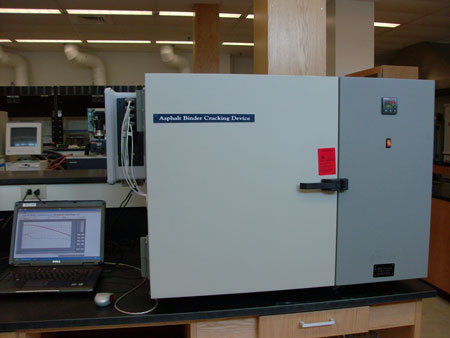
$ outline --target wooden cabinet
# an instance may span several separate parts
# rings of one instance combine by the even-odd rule
[[[357,77],[366,77],[387,78],[391,78],[414,79],[419,79],[419,71],[418,67],[406,66],[383,65],[373,68],[364,70],[346,75],[346,76]]]
[[[332,337],[369,332],[374,329],[383,338],[420,338],[422,300],[395,303],[340,309],[254,317],[213,320],[190,321],[171,323],[151,323],[145,324],[86,327],[79,327],[55,329],[30,330],[20,332],[0,333],[0,338],[10,338],[14,337],[29,338],[49,338],[86,336],[87,337],[110,337],[127,336],[153,338],[171,337],[176,338],[309,338]]]
[[[259,338],[270,338],[274,337],[295,338],[310,338],[336,336],[350,334],[368,332],[369,307],[357,307],[359,308],[342,309],[322,311],[311,312],[296,314],[269,316],[264,316],[259,318]]]
[[[222,337],[231,338],[257,338],[258,336],[257,317],[251,317],[251,318],[209,321],[199,321],[190,325],[190,338],[224,338]]]
[[[416,314],[416,308],[417,304],[414,302],[410,302],[406,303],[401,303],[382,305],[370,306],[369,327],[370,330],[376,330],[394,327],[399,326],[410,326],[415,324]]]
[[[427,281],[445,292],[450,293],[450,201],[433,198],[432,201],[431,217],[430,236],[429,263],[428,266],[428,276]]]
[[[416,301],[386,304],[352,308],[289,314],[264,316],[240,319],[200,322],[190,323],[190,338],[303,338],[310,338],[331,337],[368,332],[374,330],[383,338],[420,338],[422,301]]]

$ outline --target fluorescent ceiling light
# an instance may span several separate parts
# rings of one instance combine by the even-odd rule
[[[374,26],[377,27],[394,28],[399,26],[401,24],[395,23],[390,23],[378,22],[374,22]]]
[[[9,39],[0,39],[0,43],[10,43],[13,42]]]
[[[189,17],[194,17],[194,12],[171,11],[160,11],[159,14],[161,16],[170,16]],[[235,13],[219,13],[219,17],[224,18],[240,18],[241,14]]]
[[[0,8],[0,14],[61,14],[60,10],[56,9],[40,9],[20,8]]]
[[[246,18],[249,19],[254,19],[254,14],[248,14]]]
[[[66,10],[68,14],[90,15],[145,15],[149,16],[152,15],[152,11],[132,10],[99,10],[79,9],[68,9]]]
[[[224,18],[240,18],[241,16],[241,14],[233,13],[219,13],[219,17]]]
[[[194,12],[190,12],[172,11],[160,11],[159,14],[161,16],[177,16],[190,17],[194,16]]]
[[[156,41],[156,44],[187,44],[192,45],[193,43],[193,41],[164,41],[158,40],[160,41]]]
[[[223,42],[222,45],[227,46],[254,46],[254,43],[240,42]]]
[[[56,39],[16,39],[17,42],[22,43],[82,43],[82,41],[80,40],[74,40]]]
[[[149,44],[152,42],[149,40],[87,40],[88,43],[102,43],[121,44]]]

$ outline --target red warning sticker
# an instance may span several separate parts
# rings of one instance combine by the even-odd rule
[[[335,175],[336,173],[336,153],[335,148],[320,148],[322,149],[318,149],[318,166],[319,176],[326,175]]]

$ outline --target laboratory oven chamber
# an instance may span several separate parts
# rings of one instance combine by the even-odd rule
[[[336,285],[342,285],[419,278],[426,277],[427,273],[432,181],[434,113],[434,81],[391,79],[357,78],[340,78],[339,135],[339,176],[348,178],[348,190],[338,195]]]
[[[337,192],[311,193],[299,191],[299,182],[314,183],[324,178],[335,179],[338,136],[338,78],[329,77],[268,76],[257,75],[146,74],[145,90],[148,209],[148,223],[151,297],[162,298],[280,290],[334,285],[335,269]],[[328,163],[319,167],[318,154],[322,150],[327,152]]]
[[[433,83],[428,81],[349,78],[252,75],[186,74],[146,74],[145,102],[146,114],[146,153],[150,286],[151,298],[165,298],[297,289],[422,277],[426,275],[431,187],[433,114]]]

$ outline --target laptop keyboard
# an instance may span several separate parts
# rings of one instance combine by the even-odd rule
[[[32,281],[36,280],[59,281],[65,281],[75,283],[84,283],[88,279],[91,272],[94,271],[92,268],[60,268],[40,268],[32,269],[16,270],[10,271],[9,275],[5,279],[9,281],[22,282]]]
[[[27,267],[20,267],[12,268],[4,272],[0,277],[0,294],[8,293],[33,292],[88,292],[93,291],[97,280],[101,274],[102,266],[92,266],[72,267],[68,266],[54,267]]]

